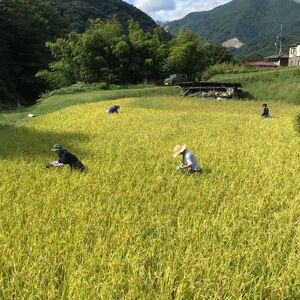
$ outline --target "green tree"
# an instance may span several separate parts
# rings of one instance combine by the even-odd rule
[[[207,54],[208,58],[208,66],[209,66],[217,64],[221,64],[226,62],[230,62],[232,60],[232,56],[226,48],[221,45],[217,45],[209,44],[206,49]]]
[[[47,44],[54,60],[49,66],[48,70],[40,71],[37,76],[44,79],[51,88],[58,88],[72,84],[78,81],[88,83],[104,81],[110,83],[136,83],[141,81],[146,78],[152,80],[161,79],[163,63],[168,52],[168,37],[162,29],[155,29],[153,33],[146,33],[142,30],[137,22],[131,20],[128,25],[128,34],[125,34],[121,24],[114,18],[105,23],[98,19],[91,22],[87,31],[83,34],[71,33],[64,39],[58,39],[57,41]]]
[[[170,73],[187,73],[190,77],[194,77],[198,73],[203,71],[207,66],[207,52],[205,49],[208,44],[202,39],[193,33],[187,31],[183,28],[181,28],[177,36],[171,41],[170,51],[165,63],[164,67],[166,71]]]
[[[126,38],[123,34],[122,27],[119,22],[114,19],[106,23],[98,19],[90,23],[88,30],[84,33],[80,34],[73,32],[68,35],[65,39],[59,39],[54,42],[47,44],[54,60],[49,66],[49,70],[40,71],[37,76],[43,78],[53,88],[58,88],[72,84],[78,81],[89,83],[104,81],[112,82],[116,81],[117,75],[116,69],[120,69],[120,63],[126,56],[129,52],[129,48],[126,42]]]
[[[166,58],[169,51],[169,47],[168,43],[171,37],[161,28],[157,27],[151,32],[146,33],[142,30],[137,22],[130,20],[128,26],[128,35],[131,46],[131,65],[129,66],[129,70],[131,73],[131,77],[132,81],[137,82],[143,79],[147,79],[154,80],[161,79],[163,72],[163,67]]]
[[[44,79],[51,88],[61,88],[81,81],[87,83],[101,82],[126,84],[142,82],[146,79],[150,81],[160,81],[166,73],[186,73],[194,78],[207,67],[215,63],[225,61],[230,57],[223,47],[213,46],[195,35],[182,29],[178,35],[173,39],[161,28],[157,27],[151,32],[144,32],[136,21],[130,20],[128,24],[128,28],[126,32],[119,21],[115,17],[106,22],[99,19],[90,22],[88,29],[85,33],[81,34],[73,32],[66,37],[47,44],[53,59],[47,70],[40,71],[37,76]]]
[[[81,52],[82,44],[79,33],[71,32],[66,39],[62,38],[57,39],[55,42],[49,42],[45,44],[50,50],[51,54],[54,59],[54,61],[49,64],[49,70],[43,70],[38,72],[36,76],[41,78],[45,80],[50,88],[59,88],[63,87],[68,86],[80,80],[81,70]]]
[[[65,24],[56,10],[46,3],[42,3],[38,0],[2,0],[0,4],[0,25],[1,47],[0,84],[0,102],[2,106],[21,104],[25,105],[34,103],[36,98],[43,88],[42,82],[34,76],[37,71],[49,63],[50,56],[45,46],[45,42],[52,39],[63,31]]]

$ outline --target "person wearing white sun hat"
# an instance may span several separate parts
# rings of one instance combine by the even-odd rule
[[[202,169],[197,159],[193,153],[188,149],[186,144],[182,144],[184,145],[177,145],[174,147],[174,151],[173,156],[175,158],[180,155],[182,155],[182,164],[175,169],[177,170],[186,170],[190,173],[201,173],[202,171]]]

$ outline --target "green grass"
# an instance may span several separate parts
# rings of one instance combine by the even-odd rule
[[[90,103],[94,102],[133,97],[157,96],[176,95],[179,93],[177,89],[173,87],[148,87],[144,88],[136,87],[135,88],[114,90],[107,90],[89,91],[78,93],[73,93],[65,95],[55,95],[48,98],[44,99],[36,105],[26,108],[20,108],[16,110],[6,111],[0,111],[0,124],[13,124],[19,121],[24,119],[28,113],[32,113],[37,116],[39,116],[56,111],[69,106],[79,104]]]
[[[90,93],[53,98],[41,104],[41,112],[45,113],[47,107],[48,113],[15,126],[7,125],[0,130],[1,145],[0,158],[2,169],[0,175],[0,299],[234,299],[300,299],[299,243],[300,239],[300,185],[299,176],[300,138],[296,128],[296,118],[300,113],[300,106],[270,102],[273,119],[260,119],[261,105],[253,101],[214,101],[165,96],[128,98],[105,102],[98,93]],[[44,164],[56,158],[49,150],[54,143],[61,143],[79,157],[88,168],[87,173],[70,172],[68,168],[60,170],[45,169]],[[172,148],[179,143],[186,143],[199,159],[205,172],[200,176],[190,176],[174,171],[181,159],[172,159]],[[121,105],[120,115],[108,115],[104,110],[115,102]],[[83,102],[83,94],[89,104],[73,105],[57,111],[63,101],[68,104]]]
[[[265,71],[241,74],[229,74],[217,75],[211,78],[210,81],[237,82],[242,83],[245,97],[250,99],[268,102],[269,101],[275,101],[291,103],[300,104],[300,68],[296,67],[292,68],[281,68],[271,71],[269,70]]]

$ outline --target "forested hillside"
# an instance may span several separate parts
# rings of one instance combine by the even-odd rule
[[[4,106],[19,105],[26,105],[34,103],[40,93],[44,90],[45,86],[44,82],[35,76],[38,71],[45,68],[50,63],[50,53],[45,44],[49,41],[53,41],[57,38],[66,36],[69,32],[74,31],[80,32],[85,31],[90,19],[100,18],[104,20],[116,17],[126,29],[128,21],[132,18],[140,23],[143,30],[152,30],[155,26],[155,22],[147,15],[131,5],[119,0],[78,0],[74,1],[68,0],[1,0],[0,6],[0,108]]]
[[[300,22],[300,5],[293,0],[234,0],[226,4],[218,7],[210,11],[202,12],[195,12],[188,15],[182,19],[168,23],[165,27],[173,34],[177,33],[180,27],[183,26],[201,36],[214,43],[220,43],[236,37],[245,45],[235,51],[235,53],[242,54],[247,54],[255,52],[266,55],[274,53],[276,38],[280,30],[280,25],[283,24],[283,44],[285,51],[291,43],[299,42]]]
[[[24,1],[20,0],[4,0],[0,2],[0,106],[8,104],[27,104],[34,103],[36,98],[43,88],[42,81],[34,77],[37,71],[47,65],[49,61],[49,53],[45,46],[46,41],[51,40],[64,33],[67,27],[67,23],[61,18],[58,12],[53,6],[48,3],[43,3],[38,0],[28,0]]]
[[[44,2],[49,2],[57,7],[58,7],[60,14],[68,20],[71,24],[70,29],[77,32],[84,32],[87,26],[89,19],[94,19],[99,18],[102,20],[106,20],[114,16],[116,16],[123,26],[127,26],[128,21],[131,19],[138,21],[142,29],[146,31],[152,30],[157,24],[146,14],[132,5],[120,0],[50,0],[41,0]]]

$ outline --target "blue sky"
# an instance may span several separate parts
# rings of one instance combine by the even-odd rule
[[[209,10],[215,7],[226,3],[232,0],[124,0],[124,1],[134,5],[145,12],[149,14],[153,19],[163,21],[169,21],[182,18],[189,13],[195,11],[200,11]]]

